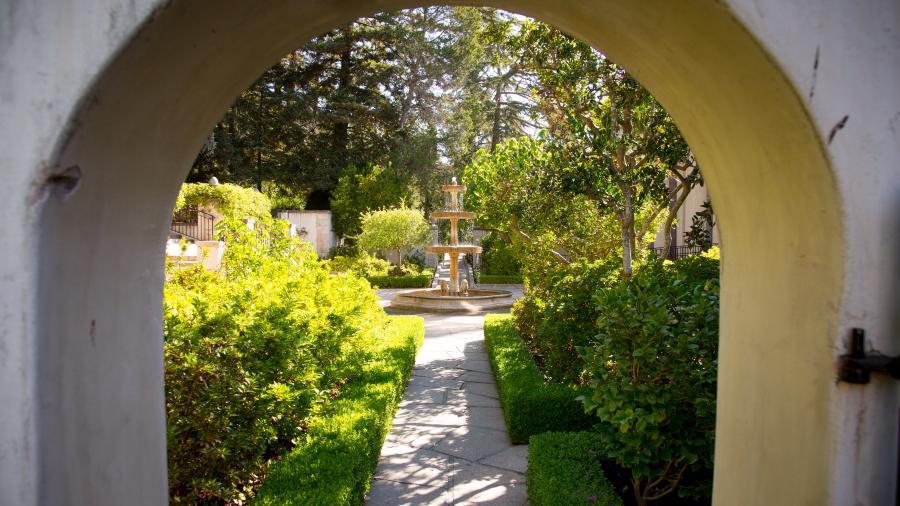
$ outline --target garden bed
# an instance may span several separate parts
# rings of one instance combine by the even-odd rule
[[[322,413],[311,420],[308,431],[302,436],[296,447],[271,469],[271,473],[262,486],[253,503],[260,505],[323,504],[362,504],[370,485],[383,443],[403,394],[418,350],[422,345],[424,334],[424,322],[420,317],[394,316],[391,321],[383,349],[368,363],[363,366],[360,375],[350,380],[341,390],[338,396]]]
[[[508,314],[486,314],[484,326],[485,344],[498,389],[509,436],[514,443],[527,443],[530,436],[548,432],[570,432],[590,429],[596,422],[596,418],[585,413],[581,403],[575,400],[578,395],[589,395],[588,389],[560,384],[546,383],[541,373],[535,364],[524,342],[513,325]]]
[[[366,278],[374,287],[383,288],[426,288],[431,287],[435,272],[431,269],[426,269],[420,274],[416,275],[394,276],[367,276]]]
[[[500,275],[484,274],[478,273],[476,276],[476,284],[523,284],[523,277],[520,275]]]

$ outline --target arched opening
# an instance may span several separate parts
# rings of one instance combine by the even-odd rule
[[[269,63],[315,34],[374,11],[363,2],[333,6],[285,1],[267,4],[264,11],[240,1],[167,3],[148,21],[97,80],[58,148],[57,164],[81,176],[72,194],[54,196],[46,202],[41,223],[41,305],[38,370],[41,376],[39,421],[42,500],[108,504],[165,502],[166,489],[160,310],[163,266],[160,252],[177,190],[207,132],[225,108]],[[831,428],[832,353],[842,281],[839,198],[820,140],[793,88],[760,46],[721,4],[703,0],[677,5],[666,3],[591,2],[554,7],[535,0],[486,2],[544,20],[586,40],[629,69],[670,111],[697,155],[714,198],[725,248],[714,500],[723,503],[827,503],[830,496]],[[376,10],[407,8],[426,2],[388,1]]]

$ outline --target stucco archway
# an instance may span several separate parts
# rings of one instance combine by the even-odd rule
[[[161,339],[162,245],[176,192],[207,132],[237,94],[277,58],[313,35],[365,14],[427,3],[419,1],[387,0],[372,6],[363,1],[325,2],[278,0],[261,5],[243,1],[181,0],[162,4],[100,74],[57,147],[55,166],[81,175],[74,192],[57,191],[45,202],[40,223],[38,346],[37,436],[41,502],[50,503],[113,504],[162,504],[166,501]],[[719,504],[827,504],[834,498],[830,482],[834,472],[833,363],[844,272],[840,196],[819,136],[799,96],[775,63],[725,6],[712,0],[631,2],[596,0],[569,4],[529,0],[483,1],[550,22],[590,42],[634,73],[673,114],[699,158],[715,200],[724,244],[719,400],[714,499]]]

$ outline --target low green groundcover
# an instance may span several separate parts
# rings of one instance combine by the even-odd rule
[[[434,276],[434,271],[430,269],[425,269],[422,274],[418,275],[392,276],[367,276],[367,280],[374,286],[380,288],[426,288],[431,286]]]
[[[551,431],[577,431],[590,429],[596,421],[594,417],[585,413],[581,403],[575,400],[577,396],[587,394],[587,389],[561,384],[547,383],[534,362],[524,342],[513,325],[509,314],[490,314],[485,317],[484,329],[485,344],[498,389],[509,436],[514,443],[527,443],[530,436]]]
[[[523,277],[520,275],[496,275],[479,273],[477,276],[477,284],[523,284]]]
[[[392,331],[381,353],[362,367],[362,372],[343,386],[337,397],[322,413],[311,420],[308,431],[302,436],[293,450],[274,466],[257,494],[254,505],[333,505],[362,504],[371,482],[381,449],[407,382],[418,350],[423,345],[424,323],[420,317],[394,316],[391,320]]]
[[[622,501],[602,471],[602,452],[598,434],[589,432],[565,433],[550,432],[530,437],[529,447],[527,481],[529,501],[534,506],[560,506],[577,505],[622,506]]]

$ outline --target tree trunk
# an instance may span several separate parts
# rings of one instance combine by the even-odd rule
[[[634,212],[631,194],[624,191],[624,203],[621,220],[623,248],[623,278],[630,279],[632,275],[632,267],[634,240]]]
[[[641,484],[639,480],[633,478],[632,483],[634,494],[635,501],[638,506],[648,506],[648,501],[644,496],[644,492],[641,488]]]
[[[691,188],[685,186],[671,207],[667,216],[663,230],[665,231],[664,236],[664,243],[662,255],[662,258],[668,258],[671,246],[671,240],[672,236],[671,231],[675,217],[687,198]]]
[[[502,96],[503,80],[498,80],[497,88],[496,88],[494,100],[495,100],[495,107],[493,115],[492,136],[491,135],[490,153],[494,152],[496,147],[499,142],[500,135],[501,113],[501,102]]]

